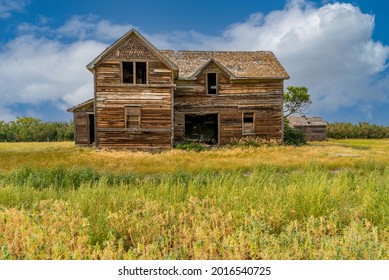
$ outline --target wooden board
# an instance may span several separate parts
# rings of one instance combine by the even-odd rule
[[[219,132],[220,144],[228,144],[232,139],[248,136],[243,133],[243,113],[246,112],[254,113],[254,132],[250,135],[261,138],[281,140],[282,136],[282,108],[283,80],[271,80],[243,81],[231,83],[228,75],[215,65],[211,64],[197,76],[197,80],[176,81],[176,89],[174,97],[174,135],[176,143],[184,140],[185,114],[206,114],[215,113],[219,114]],[[209,96],[206,92],[206,73],[211,72],[217,73],[218,81],[218,94]]]
[[[157,148],[167,148],[171,147],[172,130],[172,90],[174,86],[172,80],[173,72],[140,42],[139,42],[136,37],[132,37],[120,46],[108,58],[96,67],[95,92],[96,90],[96,126],[97,146],[100,148],[106,147],[111,148],[132,148],[141,149],[146,147]],[[143,61],[147,63],[147,84],[126,84],[122,83],[122,61]],[[139,106],[140,114],[140,120],[139,127],[135,128],[126,128],[125,108],[129,106]]]

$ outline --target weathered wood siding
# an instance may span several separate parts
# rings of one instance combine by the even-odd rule
[[[94,112],[94,106],[92,101],[91,103],[76,109],[73,113],[74,121],[74,126],[75,144],[82,145],[89,145],[89,114]]]
[[[171,148],[172,128],[172,71],[163,63],[136,38],[132,37],[126,42],[125,42],[100,64],[95,69],[96,121],[97,126],[96,131],[97,147],[101,148],[105,147],[110,148],[156,149],[167,148]],[[122,83],[122,61],[138,61],[147,62],[148,84],[126,84]],[[126,128],[125,119],[125,106],[139,106],[141,114],[140,119],[140,124],[138,128]]]
[[[295,126],[297,125],[293,126],[294,129],[302,131],[306,134],[306,137],[307,141],[325,141],[326,139],[326,127],[325,125],[317,126],[319,125],[305,126]]]
[[[176,80],[177,86],[174,97],[174,133],[175,141],[182,141],[185,134],[184,130],[185,126],[185,114],[206,114],[215,113],[219,114],[219,144],[227,144],[234,138],[238,138],[248,136],[243,134],[243,112],[254,112],[254,134],[251,136],[281,140],[282,136],[282,106],[283,80],[249,80],[235,81],[231,82],[229,76],[215,64],[212,63],[197,76],[197,80]],[[206,72],[217,73],[218,85],[218,94],[214,95],[207,94],[206,89]]]

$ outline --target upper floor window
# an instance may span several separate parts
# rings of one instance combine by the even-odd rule
[[[217,94],[217,74],[215,73],[207,73],[207,94]]]
[[[145,62],[122,62],[122,67],[123,83],[134,84],[147,84],[147,63]]]

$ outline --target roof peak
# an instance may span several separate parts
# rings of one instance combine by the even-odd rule
[[[118,47],[132,36],[136,36],[141,43],[142,44],[150,51],[152,52],[163,62],[171,69],[173,70],[177,70],[178,69],[176,65],[170,60],[161,53],[161,51],[152,44],[144,37],[134,28],[131,28],[129,31],[117,40],[110,46],[107,48],[98,56],[87,65],[87,69],[91,70],[94,68]]]

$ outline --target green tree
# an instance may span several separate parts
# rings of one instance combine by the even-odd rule
[[[29,142],[34,141],[38,142],[49,141],[65,141],[74,140],[74,126],[73,122],[44,122],[39,119],[31,117],[17,117],[16,121],[11,121],[7,123],[3,121],[0,121],[0,141],[15,142]]]
[[[296,114],[304,115],[304,114],[307,110],[311,104],[313,102],[310,100],[310,96],[308,93],[308,88],[301,86],[289,86],[283,96],[284,102],[284,109],[283,113],[285,118],[289,116],[289,115]]]

